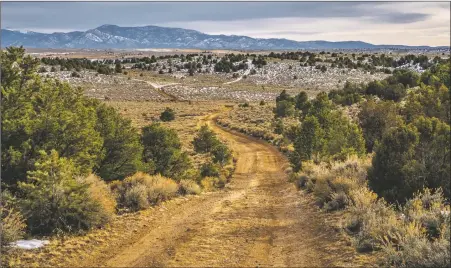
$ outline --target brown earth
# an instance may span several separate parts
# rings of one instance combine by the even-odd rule
[[[343,241],[342,236],[326,221],[325,214],[317,210],[310,197],[300,192],[289,182],[283,169],[288,166],[287,159],[273,147],[262,142],[237,133],[233,133],[220,128],[213,123],[214,116],[209,116],[205,121],[215,131],[229,142],[236,155],[237,160],[235,173],[230,184],[224,190],[187,199],[181,202],[169,204],[169,208],[163,208],[153,213],[159,213],[158,217],[153,217],[130,237],[101,251],[97,256],[91,256],[73,265],[88,266],[136,267],[153,266],[195,266],[199,267],[216,266],[226,267],[261,266],[321,266],[354,266],[363,262],[357,258],[353,249]]]

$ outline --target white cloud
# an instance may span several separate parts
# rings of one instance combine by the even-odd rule
[[[428,15],[425,20],[406,23],[391,23],[384,21],[375,21],[371,16],[334,18],[298,18],[294,17],[284,18],[270,18],[228,21],[201,21],[161,23],[158,25],[193,29],[210,34],[226,34],[245,35],[258,38],[285,38],[299,41],[318,40],[338,41],[359,40],[377,44],[398,44],[413,45],[450,46],[450,8],[442,3],[378,3],[372,7],[363,4],[360,8],[365,9],[371,8],[386,12],[393,10],[423,13]]]
[[[124,26],[158,25],[192,29],[211,34],[244,35],[259,38],[286,38],[300,41],[315,40],[341,41],[358,40],[379,44],[432,45],[450,45],[450,2],[380,2],[314,3],[310,2],[274,3],[211,3],[185,3],[176,5],[169,3],[78,3],[49,3],[44,3],[2,3],[2,23],[4,27],[50,33],[92,29],[106,23]]]

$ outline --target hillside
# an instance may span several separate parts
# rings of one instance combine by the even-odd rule
[[[114,49],[151,48],[186,48],[209,49],[241,49],[264,50],[287,49],[383,49],[387,48],[404,49],[426,49],[431,47],[425,46],[412,47],[400,45],[376,45],[359,41],[346,41],[340,42],[318,41],[305,41],[301,42],[285,39],[267,39],[253,38],[245,36],[227,35],[211,35],[192,30],[185,29],[154,26],[132,27],[122,27],[114,25],[103,25],[99,27],[85,31],[77,31],[64,33],[60,32],[50,33],[52,34],[27,31],[19,31],[4,29],[1,30],[1,43],[2,47],[13,46],[22,46],[30,48],[107,48]]]

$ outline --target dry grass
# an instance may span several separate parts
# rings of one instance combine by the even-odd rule
[[[409,200],[402,210],[404,214],[397,220],[399,221],[396,239],[392,240],[384,239],[382,247],[385,254],[384,265],[392,265],[400,267],[449,267],[451,262],[450,245],[450,205],[445,203],[441,190],[434,192],[426,188],[424,192],[416,194],[413,199]]]
[[[95,229],[84,235],[66,235],[58,237],[44,238],[49,239],[51,243],[42,248],[34,250],[14,249],[15,248],[4,249],[1,256],[2,267],[72,267],[80,265],[80,263],[89,264],[91,259],[95,256],[101,256],[104,251],[121,244],[122,242],[135,236],[137,231],[142,229],[150,222],[161,216],[161,211],[164,207],[171,209],[178,207],[180,202],[190,199],[195,198],[194,196],[186,196],[167,201],[158,206],[137,212],[133,213],[128,213],[114,216],[109,224],[100,229]]]
[[[226,182],[226,178],[224,176],[220,176],[218,177],[206,177],[201,180],[201,184],[202,188],[206,191],[214,191],[218,189],[219,188],[223,188]]]
[[[372,192],[366,187],[362,187],[351,191],[350,196],[352,203],[348,209],[349,213],[346,222],[345,227],[348,232],[353,235],[353,245],[360,251],[369,251],[379,249],[384,238],[393,239],[398,225],[397,216],[393,208],[388,205],[384,200],[378,199],[376,194]]]
[[[78,179],[89,185],[88,191],[91,197],[99,202],[107,214],[114,209],[116,202],[111,197],[110,187],[117,196],[119,206],[128,205],[139,205],[132,210],[145,209],[137,212],[111,215],[111,221],[101,229],[94,229],[83,235],[64,235],[50,237],[50,244],[42,248],[34,250],[28,250],[13,248],[3,248],[1,259],[3,267],[67,267],[79,265],[80,260],[84,262],[93,256],[101,255],[103,250],[113,247],[122,241],[131,237],[151,220],[155,220],[156,212],[152,206],[164,200],[164,206],[178,206],[179,198],[175,200],[169,200],[181,193],[180,189],[184,188],[184,194],[195,195],[202,191],[195,181],[182,181],[178,184],[171,180],[158,175],[152,176],[139,172],[121,182],[115,181],[108,186],[93,175]],[[20,227],[15,221],[15,227]],[[186,200],[189,196],[181,197]],[[142,203],[133,203],[135,200]]]
[[[100,178],[94,174],[90,174],[85,178],[80,179],[83,183],[89,185],[87,190],[88,194],[93,201],[99,204],[102,209],[99,211],[102,213],[102,217],[105,221],[109,221],[113,216],[116,212],[116,201],[112,192],[111,191],[109,186]]]
[[[200,194],[201,190],[200,186],[194,181],[192,180],[181,180],[179,183],[179,192],[184,195],[185,195],[196,194],[194,195]]]
[[[1,231],[0,241],[2,246],[10,243],[22,238],[24,236],[25,232],[26,225],[23,217],[21,213],[16,209],[12,207],[2,206],[0,207],[1,223],[1,227],[0,231]]]
[[[158,175],[149,175],[142,172],[138,172],[122,181],[122,182],[112,184],[112,188],[116,195],[119,206],[127,211],[135,211],[145,209],[160,202],[173,198],[177,195],[179,188],[178,184],[172,180]]]
[[[450,206],[446,203],[440,190],[434,193],[426,188],[423,193],[417,193],[415,197],[407,202],[405,206],[398,208],[385,202],[367,187],[366,172],[371,163],[369,157],[362,159],[353,157],[341,162],[315,164],[309,161],[304,164],[302,173],[293,174],[291,180],[295,182],[299,188],[304,188],[316,198],[317,203],[328,211],[341,210],[332,213],[337,219],[340,228],[348,234],[350,241],[357,250],[361,252],[375,251],[379,263],[385,266],[406,267],[445,267],[450,265],[450,231]]]
[[[353,197],[353,191],[367,188],[367,180],[366,182],[367,171],[371,164],[371,157],[361,159],[355,156],[350,156],[344,161],[340,161],[328,163],[323,162],[316,164],[311,161],[304,162],[302,172],[293,174],[291,180],[295,182],[298,188],[303,188],[312,193],[315,197],[318,205],[328,211],[340,210],[346,208],[350,203]]]

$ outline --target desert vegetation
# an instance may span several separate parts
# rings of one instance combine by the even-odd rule
[[[201,192],[220,193],[231,180],[237,160],[228,140],[204,123],[206,116],[214,114],[217,125],[269,142],[283,152],[290,163],[290,180],[308,195],[325,215],[332,215],[340,232],[360,254],[376,256],[379,265],[401,267],[449,267],[450,177],[450,58],[403,53],[386,54],[359,52],[309,51],[257,53],[195,53],[110,59],[60,58],[45,57],[38,59],[26,55],[24,49],[11,47],[1,53],[2,119],[2,261],[8,266],[26,266],[46,263],[46,258],[59,247],[64,248],[75,262],[77,253],[67,249],[91,238],[104,239],[110,231],[116,239],[123,239],[117,228],[128,235],[138,234],[141,223],[158,217],[151,210],[166,211],[164,204],[177,204],[179,199],[202,198]],[[16,251],[11,243],[22,238],[49,238],[51,247],[39,252]],[[213,211],[231,212],[233,207],[228,199]],[[269,161],[260,146],[256,152],[255,161]],[[241,185],[260,185],[255,177],[241,181]],[[63,256],[53,258],[48,264],[65,263]],[[234,192],[231,201],[241,198],[243,192]],[[250,205],[243,202],[243,214]]]
[[[313,195],[318,206],[329,213],[339,213],[341,220],[341,228],[359,252],[377,252],[381,265],[401,267],[435,267],[450,266],[450,236],[449,232],[450,212],[449,200],[450,170],[450,121],[449,60],[435,59],[430,63],[422,65],[428,69],[420,74],[407,70],[395,70],[392,75],[381,81],[373,81],[366,84],[345,83],[342,90],[319,94],[312,98],[302,91],[293,97],[284,90],[276,97],[276,106],[257,105],[249,107],[241,107],[218,119],[221,125],[251,135],[260,126],[263,133],[256,136],[276,144],[286,153],[292,163],[293,173],[291,179],[297,186]],[[288,120],[296,120],[288,126]]]
[[[24,48],[9,47],[1,53],[2,119],[2,227],[2,260],[9,264],[8,253],[10,243],[24,237],[62,236],[85,233],[93,229],[103,227],[119,214],[141,210],[180,195],[198,194],[203,190],[213,190],[224,186],[233,172],[232,154],[227,145],[212,135],[214,146],[208,151],[215,171],[204,176],[194,168],[189,155],[183,148],[176,131],[156,122],[148,124],[141,129],[132,125],[132,121],[123,117],[116,109],[97,100],[84,96],[81,89],[52,78],[41,77],[38,73],[39,61],[25,54]],[[162,122],[175,119],[172,109],[160,110]],[[201,142],[205,139],[201,135],[195,142]],[[210,131],[202,127],[201,132]]]
[[[102,59],[41,57],[40,76],[58,78],[83,87],[88,96],[101,99],[126,100],[167,100],[168,96],[158,91],[151,83],[162,82],[169,85],[164,91],[179,99],[186,100],[232,100],[249,101],[272,100],[283,88],[293,93],[298,88],[315,92],[342,89],[346,81],[356,84],[366,83],[376,80],[383,80],[395,71],[412,70],[419,72],[429,69],[442,59],[435,55],[420,55],[404,53],[391,53],[385,54],[358,52],[320,52],[298,51],[299,52],[243,53],[196,53],[138,57],[134,56]],[[394,99],[402,88],[390,86]]]

